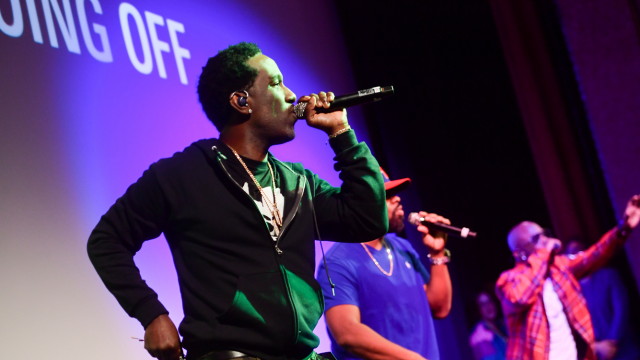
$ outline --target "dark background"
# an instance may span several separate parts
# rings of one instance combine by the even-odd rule
[[[500,273],[514,264],[505,237],[512,226],[523,220],[533,220],[549,228],[550,220],[502,50],[488,2],[475,1],[406,2],[387,2],[374,4],[364,1],[336,2],[354,71],[359,88],[394,85],[395,96],[385,101],[368,106],[365,112],[376,156],[392,178],[412,177],[414,190],[405,193],[405,208],[420,205],[425,211],[435,212],[451,219],[453,224],[466,226],[479,233],[477,240],[452,239],[448,245],[454,257],[452,264],[458,275],[461,290],[471,296],[489,283],[494,283]],[[416,194],[420,203],[415,203],[408,198]]]
[[[472,359],[464,323],[469,329],[478,319],[475,309],[475,297],[482,289],[491,292],[500,273],[512,267],[514,262],[506,241],[507,232],[519,222],[529,219],[551,229],[551,220],[497,30],[489,1],[474,0],[427,1],[339,1],[335,3],[358,88],[394,85],[395,97],[363,107],[374,152],[379,161],[393,179],[411,177],[413,186],[401,194],[406,213],[419,210],[434,212],[449,218],[454,225],[468,227],[479,234],[477,240],[451,239],[447,246],[452,252],[451,270],[454,287],[454,307],[448,319],[437,322],[441,352],[445,359]],[[581,160],[589,174],[589,189],[598,206],[600,220],[607,229],[615,224],[615,218],[589,128],[588,123],[553,1],[538,1],[536,16],[542,24],[574,133],[580,148]],[[635,283],[623,252],[615,260],[632,294],[632,306],[639,303]],[[407,235],[424,258],[426,252],[414,230],[407,228]]]

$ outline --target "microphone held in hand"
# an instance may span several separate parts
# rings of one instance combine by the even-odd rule
[[[562,243],[558,240],[554,239],[554,241],[551,241],[552,246],[553,247],[549,250],[554,253],[559,253],[562,249]]]
[[[469,228],[463,227],[462,229],[458,228],[439,222],[436,223],[427,221],[417,213],[413,212],[409,214],[408,221],[413,225],[417,226],[422,224],[431,230],[437,231],[441,231],[453,236],[464,238],[475,238],[478,234],[469,230]]]
[[[319,107],[314,109],[318,113],[328,113],[344,109],[350,107],[364,104],[380,100],[394,94],[393,86],[388,86],[386,87],[376,87],[344,95],[338,96],[330,103],[330,107],[328,108]],[[299,119],[304,119],[304,112],[308,102],[298,102],[294,107],[294,112]]]

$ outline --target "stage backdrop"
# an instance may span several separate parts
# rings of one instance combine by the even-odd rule
[[[155,161],[179,151],[196,140],[219,135],[204,115],[197,100],[196,85],[202,67],[217,51],[244,40],[256,43],[279,64],[285,82],[298,96],[329,89],[339,94],[355,90],[332,2],[303,3],[294,0],[233,2],[204,0],[174,1],[131,0],[127,2],[99,0],[0,0],[0,348],[5,359],[149,359],[142,343],[131,339],[145,335],[138,321],[129,318],[101,282],[85,254],[88,235],[106,209]],[[156,291],[177,325],[183,316],[176,274],[164,237],[146,243],[135,259],[146,282]],[[333,168],[333,152],[326,143],[326,135],[299,122],[296,140],[271,150],[281,160],[301,162],[337,187],[341,183]],[[349,119],[361,140],[367,140],[358,109],[349,112]],[[330,349],[323,320],[315,330],[321,338],[320,350]],[[316,262],[322,256],[317,246]]]
[[[588,1],[558,0],[557,4],[562,26],[573,63],[601,164],[616,215],[620,216],[631,196],[640,192],[640,49],[640,0],[592,0]],[[637,283],[640,289],[640,232],[636,230],[626,244],[627,255]]]

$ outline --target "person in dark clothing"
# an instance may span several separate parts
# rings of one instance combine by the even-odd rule
[[[329,143],[335,152],[335,166],[343,182],[340,188],[333,187],[298,163],[282,163],[268,151],[271,146],[293,140],[296,117],[292,109],[297,96],[284,85],[282,74],[273,60],[263,54],[254,44],[241,43],[230,47],[209,59],[200,78],[198,92],[204,111],[220,132],[220,139],[199,140],[171,157],[153,163],[100,220],[90,236],[87,247],[90,259],[106,286],[129,315],[139,320],[145,329],[145,347],[154,358],[179,360],[184,346],[189,360],[254,358],[272,360],[321,359],[313,350],[320,343],[313,330],[324,309],[322,290],[314,278],[315,256],[314,240],[319,238],[341,242],[364,242],[386,233],[388,226],[384,184],[377,163],[364,143],[358,143],[347,121],[346,110],[317,114],[316,107],[328,108],[334,99],[333,92],[313,94],[299,99],[308,103],[305,112],[306,124],[329,134]],[[165,235],[171,250],[178,275],[185,317],[180,326],[182,341],[165,308],[140,276],[132,258],[145,241],[158,237],[161,233]]]
[[[498,316],[498,306],[496,302],[489,293],[482,291],[476,296],[476,303],[481,319],[475,326],[469,338],[469,343],[473,351],[476,360],[502,360],[506,359],[507,336],[506,326],[503,318]]]
[[[630,321],[628,295],[625,287],[617,271],[610,267],[605,267],[579,280],[591,317],[595,338],[595,350],[599,360],[640,360],[640,346],[638,346],[638,337]],[[573,258],[581,252],[586,250],[585,241],[578,237],[573,237],[568,243],[565,249],[565,253],[569,258]]]

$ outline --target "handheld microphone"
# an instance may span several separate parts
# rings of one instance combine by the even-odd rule
[[[439,222],[435,223],[427,221],[417,213],[413,212],[409,214],[408,221],[412,224],[417,226],[421,224],[426,226],[431,230],[438,230],[446,233],[453,236],[464,238],[474,238],[478,235],[476,232],[472,232],[469,228],[463,227],[462,229],[458,228]]]
[[[328,113],[344,109],[350,107],[364,104],[380,100],[394,94],[393,86],[382,87],[378,87],[362,90],[352,93],[335,97],[334,101],[331,102],[329,108],[320,107],[314,109],[318,113]],[[298,102],[294,107],[294,111],[299,120],[304,118],[304,112],[308,102]]]

